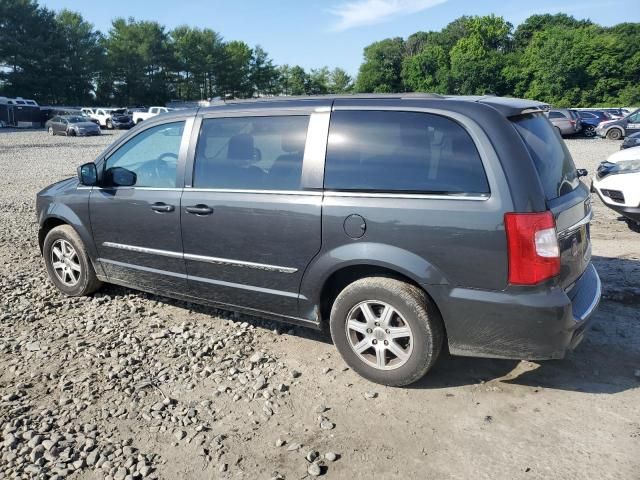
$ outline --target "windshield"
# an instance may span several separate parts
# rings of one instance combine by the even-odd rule
[[[549,121],[541,114],[532,114],[520,117],[513,122],[518,132],[526,145],[533,160],[548,201],[573,191],[579,185],[579,181],[573,160],[564,142]]]
[[[66,121],[67,119],[69,123],[80,123],[88,121],[85,118],[81,116],[72,116],[70,117],[66,117]]]

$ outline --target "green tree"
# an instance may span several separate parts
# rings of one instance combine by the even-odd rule
[[[418,54],[404,58],[402,76],[405,84],[409,90],[420,92],[448,93],[450,89],[450,80],[449,61],[448,54],[442,46],[431,44],[426,44]]]
[[[171,96],[172,92],[170,88],[170,69],[173,65],[173,56],[167,34],[163,26],[155,22],[118,18],[112,22],[112,26],[106,44],[106,48],[108,59],[108,66],[114,82],[114,97],[117,103],[129,105],[134,103],[153,104],[161,104],[167,101]]]
[[[271,95],[277,93],[278,87],[278,72],[272,61],[269,57],[267,52],[257,44],[253,51],[250,67],[250,79],[255,93],[259,96],[266,94]]]
[[[305,88],[305,93],[311,95],[318,95],[327,94],[329,90],[330,74],[328,67],[323,67],[318,69],[312,69],[309,74]]]
[[[217,79],[221,69],[221,64],[224,60],[224,44],[220,35],[211,29],[199,29],[186,26],[180,26],[173,30],[170,35],[172,42],[172,51],[174,56],[173,71],[175,87],[178,98],[189,100],[211,98],[216,94],[216,87]]]
[[[592,61],[600,55],[595,39],[600,31],[597,27],[587,27],[572,29],[561,27],[553,27],[536,32],[522,55],[520,63],[520,80],[518,95],[545,101],[559,107],[580,106],[593,100],[591,92],[594,83],[590,68]]]
[[[62,45],[58,38],[58,33],[54,13],[48,9],[39,7],[35,0],[1,0],[0,5],[0,75],[2,94],[10,96],[23,96],[33,98],[42,103],[57,102],[55,78],[61,74],[60,57]]]
[[[56,20],[59,33],[59,38],[65,47],[60,49],[60,66],[61,74],[58,79],[60,88],[58,96],[61,102],[69,104],[82,105],[93,101],[94,95],[94,86],[100,66],[104,60],[105,52],[101,43],[101,34],[95,30],[92,24],[84,20],[80,14],[66,10],[63,10],[56,15]]]
[[[378,93],[395,92],[399,92],[404,90],[401,77],[404,47],[404,42],[402,38],[397,37],[390,39],[386,39],[372,44],[364,48],[364,62],[360,67],[355,89],[359,92],[374,92]]]
[[[510,34],[512,26],[501,17],[491,16],[473,17],[466,22],[468,35],[457,42],[450,52],[452,90],[456,93],[463,94],[485,94],[489,93],[502,95],[508,93],[506,87],[507,83],[502,72],[506,65],[505,51],[510,48]]]
[[[590,20],[578,20],[571,16],[561,13],[557,14],[537,14],[529,17],[517,27],[513,35],[515,48],[520,49],[524,49],[532,39],[535,33],[554,27],[559,27],[569,29],[584,27],[594,25]]]
[[[329,77],[328,92],[334,94],[341,94],[350,93],[353,89],[353,80],[349,74],[345,70],[336,67],[335,69],[331,71]]]
[[[297,65],[290,68],[289,73],[289,95],[306,95],[309,81],[309,76],[302,67]]]
[[[224,59],[218,79],[218,92],[223,96],[229,96],[235,98],[247,98],[253,96],[253,88],[250,77],[251,71],[251,61],[253,53],[251,48],[245,42],[239,41],[232,41],[224,45]]]

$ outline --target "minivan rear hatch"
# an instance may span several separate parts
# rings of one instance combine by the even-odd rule
[[[590,223],[592,214],[590,193],[587,187],[580,182],[573,160],[564,142],[554,128],[542,113],[534,113],[520,116],[512,119],[532,158],[545,194],[548,207],[555,219],[561,258],[560,283],[566,289],[570,288],[587,268],[591,258]]]

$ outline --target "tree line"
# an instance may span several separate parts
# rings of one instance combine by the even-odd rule
[[[623,23],[607,28],[563,14],[532,15],[516,28],[501,17],[492,15],[477,17],[462,16],[439,31],[417,32],[405,39],[392,38],[373,43],[364,49],[364,58],[355,85],[357,92],[392,92],[413,91],[471,95],[493,94],[536,99],[557,106],[640,105],[640,23]]]
[[[154,21],[116,18],[107,33],[99,32],[79,14],[66,10],[55,12],[39,5],[36,0],[0,0],[0,95],[29,97],[46,104],[87,105],[143,105],[162,104],[172,99],[191,101],[219,97],[247,98],[259,96],[365,92],[401,92],[410,91],[473,95],[492,94],[532,98],[559,106],[640,105],[640,23],[626,23],[605,27],[563,14],[534,15],[515,28],[499,16],[460,17],[438,31],[418,32],[406,38],[388,38],[365,47],[363,62],[355,79],[342,69],[323,67],[307,71],[298,65],[276,65],[264,49],[238,40],[228,41],[212,29],[181,26],[170,30]]]
[[[156,22],[119,18],[114,19],[106,35],[98,31],[78,13],[64,10],[57,13],[39,5],[36,0],[0,0],[0,95],[32,98],[43,104],[86,105],[149,105],[162,104],[173,99],[190,101],[220,97],[247,98],[265,95],[293,95],[343,93],[352,91],[353,79],[342,69],[324,67],[307,71],[300,66],[276,65],[265,50],[258,45],[252,48],[243,41],[225,41],[220,34],[210,29],[181,26],[170,30]]]

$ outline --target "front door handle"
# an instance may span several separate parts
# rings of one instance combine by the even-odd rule
[[[202,204],[196,204],[198,205],[189,206],[185,207],[185,211],[192,214],[199,215],[209,215],[213,213],[213,209],[206,205]]]
[[[152,204],[150,208],[155,211],[158,212],[162,213],[166,213],[174,211],[175,207],[173,205],[169,205],[162,202],[157,202],[153,204]]]

